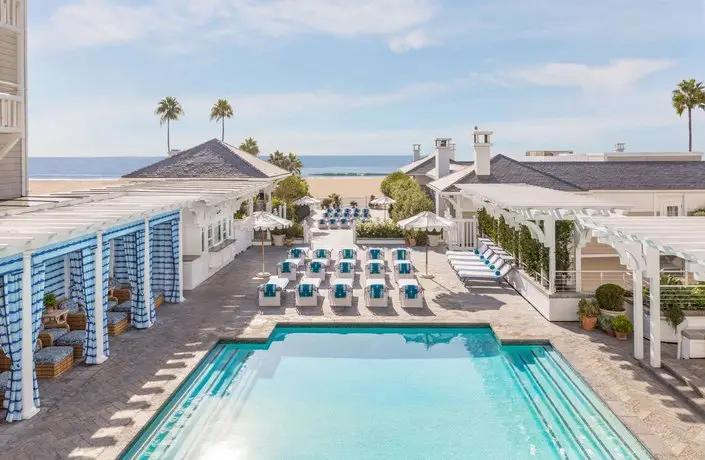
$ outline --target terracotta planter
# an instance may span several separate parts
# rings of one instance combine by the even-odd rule
[[[416,246],[416,240],[414,239],[409,239],[408,242],[409,246],[412,247]]]
[[[607,316],[613,319],[621,315],[625,314],[626,310],[619,311],[615,311],[607,310],[600,308],[600,312],[602,316]]]
[[[284,246],[284,243],[285,235],[281,234],[282,235],[272,235],[273,242],[274,246],[280,247]]]
[[[621,341],[626,341],[628,338],[628,333],[626,332],[617,332],[615,331],[616,338]]]
[[[429,234],[428,237],[428,243],[430,247],[437,247],[440,243],[440,235]]]
[[[294,240],[290,238],[288,238],[284,240],[284,244],[288,247],[292,247],[293,245]]]
[[[596,317],[583,316],[581,319],[582,328],[588,331],[592,331],[595,330],[598,318]]]

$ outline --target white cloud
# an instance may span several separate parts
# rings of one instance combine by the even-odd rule
[[[396,53],[403,53],[412,50],[420,49],[429,46],[432,42],[425,31],[421,30],[414,30],[402,36],[392,38],[389,42],[389,46],[392,51]]]
[[[620,59],[611,61],[606,65],[591,66],[577,63],[549,63],[516,71],[514,75],[518,79],[531,84],[542,86],[565,87],[577,87],[587,90],[603,89],[608,90],[619,90],[631,87],[640,80],[654,73],[671,67],[674,63],[670,60],[658,59]]]
[[[46,47],[74,48],[126,43],[147,38],[154,39],[174,49],[173,40],[188,40],[192,43],[204,37],[221,39],[227,37],[250,40],[257,36],[284,38],[300,35],[321,35],[348,38],[371,36],[386,40],[399,36],[406,37],[414,49],[424,45],[420,39],[423,33],[419,28],[431,20],[439,9],[435,0],[234,0],[156,0],[138,5],[124,0],[75,0],[74,2],[57,8],[47,23],[39,24],[32,40],[38,49]]]

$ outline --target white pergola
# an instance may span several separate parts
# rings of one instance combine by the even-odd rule
[[[610,244],[619,253],[621,262],[631,270],[633,275],[634,329],[634,354],[637,359],[643,359],[643,301],[641,288],[644,275],[650,280],[650,365],[659,368],[661,364],[660,295],[660,253],[677,256],[686,260],[686,271],[694,273],[696,279],[705,279],[705,217],[688,217],[582,216],[577,220],[582,227],[603,243]]]
[[[586,195],[522,184],[456,184],[462,195],[471,199],[477,208],[484,208],[496,218],[503,217],[506,223],[516,229],[523,225],[529,229],[533,237],[549,249],[549,292],[555,293],[556,265],[555,222],[559,220],[575,220],[579,216],[607,216],[615,214],[622,214],[632,206],[599,199]],[[584,234],[576,234],[576,285],[580,287],[581,258],[581,249],[587,241]],[[543,222],[543,229],[539,226],[539,222]]]

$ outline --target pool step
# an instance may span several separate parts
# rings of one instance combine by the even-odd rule
[[[644,360],[639,362],[640,366],[647,370],[652,374],[671,391],[682,400],[695,412],[702,417],[705,417],[705,398],[689,384],[687,380],[683,378],[664,363],[662,368],[652,368],[647,361]]]

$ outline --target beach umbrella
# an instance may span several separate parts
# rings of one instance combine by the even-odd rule
[[[262,231],[261,238],[262,271],[257,276],[262,278],[271,275],[265,271],[264,244],[264,235],[265,231],[270,231],[276,229],[287,228],[292,226],[292,222],[276,215],[265,211],[259,211],[253,213],[244,223],[247,227],[258,231]]]
[[[386,196],[383,196],[371,201],[370,204],[373,205],[377,205],[384,206],[385,212],[385,221],[387,218],[387,211],[390,205],[395,204],[396,200]]]
[[[313,206],[321,203],[321,200],[319,200],[315,198],[307,196],[305,196],[295,201],[294,200],[294,204],[300,206]]]
[[[451,228],[456,224],[449,220],[438,216],[432,212],[426,211],[398,222],[398,226],[407,230],[422,230],[426,232],[431,231],[439,231],[445,229]],[[428,236],[427,234],[426,243],[426,268],[425,273],[419,275],[424,278],[433,278],[433,275],[428,273]]]

